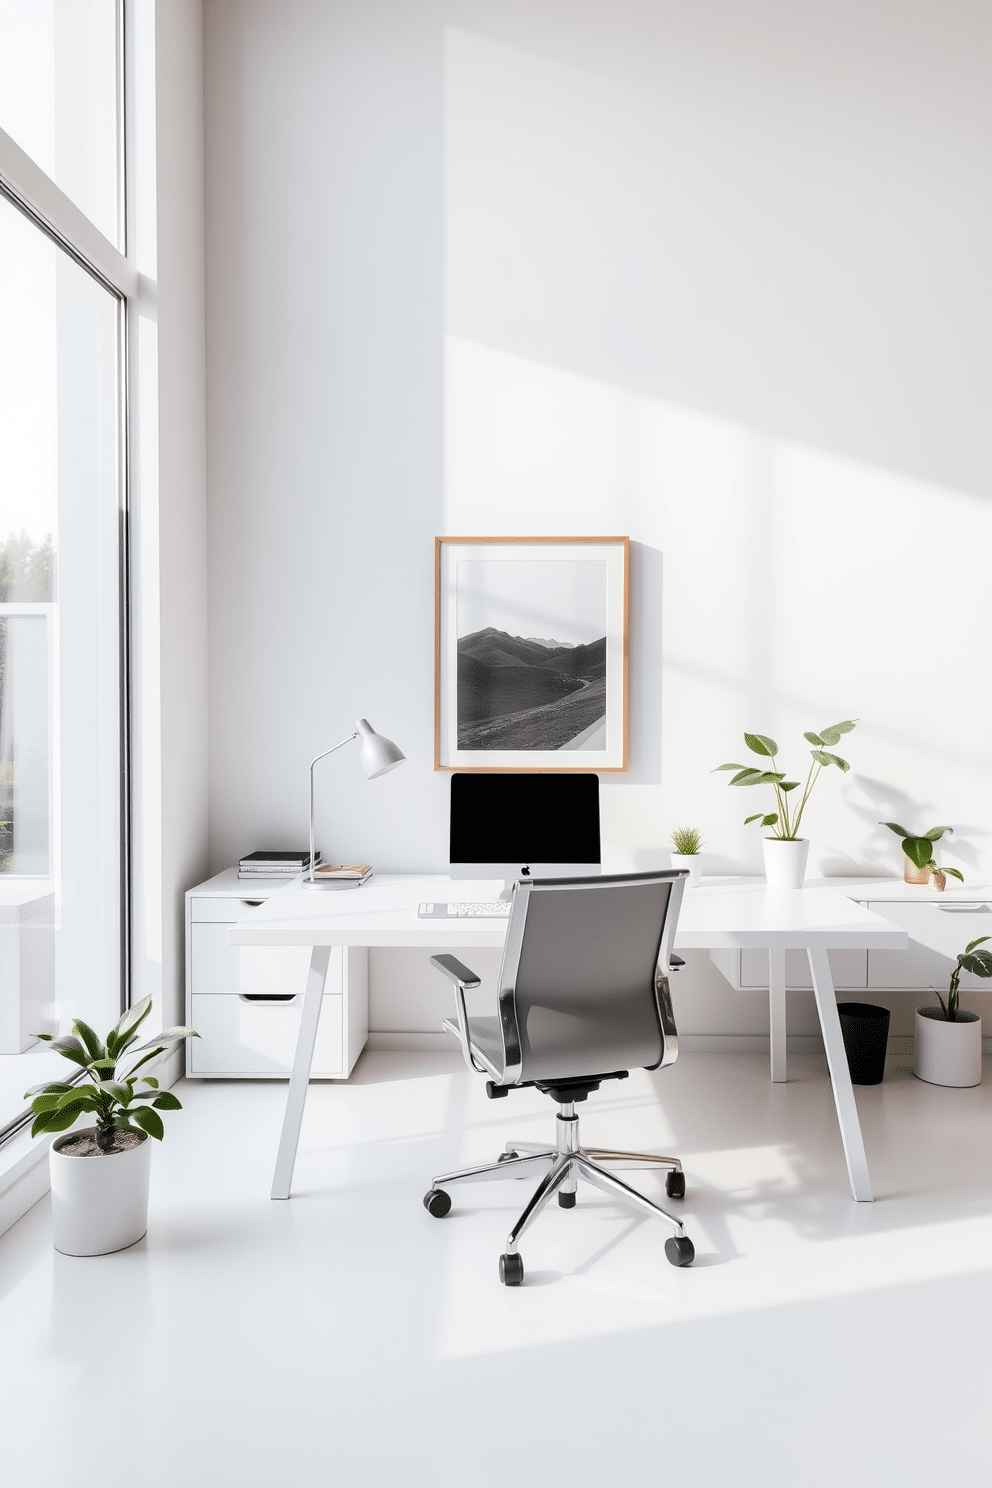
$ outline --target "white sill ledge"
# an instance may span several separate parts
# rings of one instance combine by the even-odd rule
[[[48,1150],[51,1138],[47,1136],[36,1138],[30,1137],[30,1125],[0,1147],[0,1236],[12,1226],[49,1190]]]

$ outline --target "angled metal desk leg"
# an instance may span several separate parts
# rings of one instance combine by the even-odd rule
[[[870,1202],[873,1198],[869,1171],[837,1009],[835,992],[826,949],[811,949],[807,952],[812,975],[815,995],[853,1197],[859,1201]]]
[[[771,1081],[777,1083],[787,1083],[787,1029],[785,963],[785,949],[769,948],[769,1009]]]
[[[273,1200],[289,1198],[308,1086],[331,946],[314,946],[312,951],[299,1032],[270,1196]]]

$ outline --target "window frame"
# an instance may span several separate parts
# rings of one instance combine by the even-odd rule
[[[127,147],[131,114],[128,81],[129,38],[127,30],[128,0],[117,0],[118,211],[125,251],[121,252],[4,129],[0,128],[0,195],[112,296],[117,306],[117,459],[120,749],[120,1012],[131,1006],[133,922],[131,664],[131,499],[133,486],[131,465],[132,369],[131,345],[135,330],[141,280],[132,252],[131,209],[134,194],[130,166],[135,153]],[[23,1130],[33,1118],[29,1107],[0,1127],[0,1147]],[[70,1083],[84,1077],[81,1069]]]

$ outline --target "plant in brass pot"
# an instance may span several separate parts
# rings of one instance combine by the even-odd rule
[[[126,1012],[103,1042],[81,1018],[72,1023],[72,1035],[56,1038],[43,1033],[36,1036],[86,1073],[85,1082],[47,1082],[26,1092],[35,1114],[31,1135],[63,1133],[50,1148],[53,1230],[56,1249],[70,1255],[91,1255],[121,1249],[136,1242],[146,1232],[150,1153],[149,1136],[161,1141],[165,1131],[159,1111],[182,1109],[179,1100],[150,1073],[151,1065],[169,1056],[184,1039],[198,1036],[192,1028],[177,1025],[136,1046],[139,1027],[152,1009],[150,995]],[[67,1133],[80,1116],[93,1114],[96,1125]]]
[[[939,1008],[928,1007],[916,1010],[914,1074],[927,1082],[947,1086],[973,1086],[982,1083],[982,1028],[980,1015],[960,1009],[959,1001],[959,983],[963,971],[984,979],[992,978],[992,951],[978,949],[991,939],[983,935],[970,942],[957,957],[945,998],[936,992]]]
[[[938,826],[920,835],[911,834],[903,827],[893,822],[880,822],[902,839],[902,849],[906,859],[904,878],[906,882],[921,884],[932,882],[934,888],[940,891],[945,889],[948,874],[964,883],[962,872],[947,866],[939,867],[934,858],[934,845],[944,834],[954,832],[951,826]]]
[[[745,818],[745,825],[759,820],[762,826],[776,828],[771,836],[763,839],[767,883],[775,887],[800,887],[803,882],[809,843],[799,835],[801,820],[812,791],[824,768],[835,767],[847,774],[851,766],[846,760],[831,752],[843,735],[856,728],[856,720],[847,720],[816,732],[808,731],[803,735],[810,745],[811,764],[804,782],[786,779],[786,773],[777,769],[778,744],[766,735],[744,733],[744,740],[749,750],[761,759],[770,761],[771,767],[727,763],[715,768],[720,771],[736,771],[728,784],[732,786],[768,786],[772,788],[776,810],[767,813],[759,812]]]

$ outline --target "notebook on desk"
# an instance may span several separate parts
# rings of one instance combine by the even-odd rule
[[[372,867],[368,864],[322,864],[314,868],[313,880],[320,882],[331,881],[345,881],[363,884],[372,876]]]

